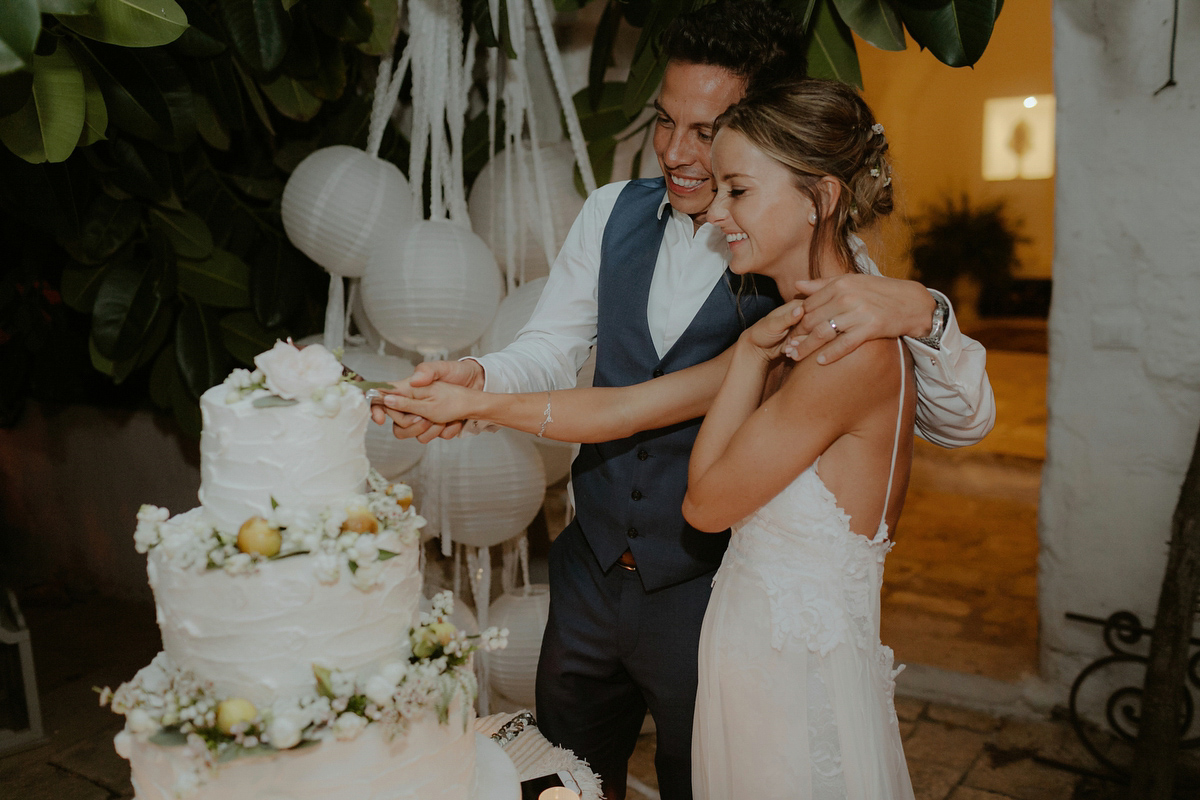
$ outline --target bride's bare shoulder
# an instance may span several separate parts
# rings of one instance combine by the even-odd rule
[[[901,369],[909,370],[911,362],[906,347],[898,346],[896,339],[878,339],[865,342],[853,351],[832,364],[819,364],[814,354],[799,362],[784,381],[781,392],[786,399],[811,407],[815,404],[838,407],[860,412],[886,398],[894,398],[901,382]]]

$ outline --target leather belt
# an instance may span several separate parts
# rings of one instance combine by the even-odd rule
[[[628,571],[637,571],[637,567],[636,562],[632,553],[630,550],[626,550],[618,559],[616,565]]]

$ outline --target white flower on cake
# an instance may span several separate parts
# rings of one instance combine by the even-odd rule
[[[265,377],[266,385],[271,392],[286,399],[310,398],[317,390],[323,390],[340,382],[343,374],[343,367],[335,356],[318,343],[300,349],[288,342],[277,341],[272,349],[256,356],[254,362]]]
[[[141,708],[136,708],[131,710],[127,716],[127,722],[130,732],[136,735],[145,735],[155,732],[160,726],[147,711]]]
[[[267,738],[270,745],[278,749],[289,749],[300,743],[304,726],[299,718],[288,714],[275,716],[267,728]]]
[[[355,739],[367,725],[368,719],[347,710],[338,716],[332,727],[335,737],[340,740],[346,741]]]
[[[368,474],[369,491],[365,494],[348,494],[321,510],[276,506],[264,517],[251,517],[236,531],[218,530],[202,506],[171,518],[166,509],[145,505],[139,510],[135,541],[138,552],[157,551],[182,570],[222,569],[229,575],[253,575],[266,561],[304,554],[311,555],[313,575],[322,583],[337,584],[347,567],[356,587],[369,591],[382,580],[389,560],[419,545],[418,531],[426,522],[411,506],[402,507],[395,498],[412,495],[408,486],[389,484],[374,471]]]

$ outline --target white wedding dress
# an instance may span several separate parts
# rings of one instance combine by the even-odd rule
[[[911,800],[913,796],[893,703],[896,674],[892,650],[880,642],[880,594],[885,556],[891,547],[885,520],[872,540],[849,529],[849,519],[818,475],[819,458],[776,497],[733,528],[732,541],[716,577],[699,644],[699,678],[693,734],[693,789],[696,800]],[[898,421],[886,496],[890,495],[905,396],[902,377]]]

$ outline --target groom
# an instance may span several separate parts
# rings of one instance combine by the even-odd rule
[[[724,235],[704,219],[714,191],[709,154],[714,119],[758,83],[794,75],[803,59],[800,37],[788,15],[756,0],[723,0],[678,18],[662,42],[670,59],[658,99],[654,146],[664,178],[603,186],[590,196],[559,254],[533,318],[510,347],[479,359],[422,364],[409,382],[417,386],[440,380],[505,392],[569,388],[593,345],[597,346],[596,385],[628,385],[700,363],[719,354],[780,300],[771,288],[742,287],[727,269]],[[606,798],[625,797],[627,765],[647,709],[656,721],[658,786],[664,800],[691,797],[691,734],[701,620],[729,534],[705,534],[686,525],[681,512],[690,451],[700,419],[606,443],[584,446],[572,469],[577,517],[555,540],[550,551],[551,606],[538,670],[537,703],[540,730],[554,743],[574,750],[602,776]],[[829,362],[870,338],[906,336],[916,358],[919,390],[918,427],[926,438],[948,446],[974,443],[990,430],[995,411],[980,345],[960,335],[944,299],[911,282],[859,275],[801,285],[808,298],[800,325],[807,352],[821,346]],[[396,436],[453,436],[463,423],[443,427],[397,414]],[[875,271],[863,252],[859,263]]]

